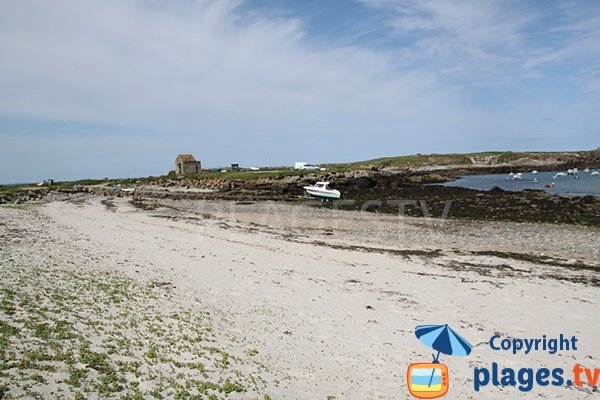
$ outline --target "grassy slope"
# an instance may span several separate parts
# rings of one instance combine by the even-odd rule
[[[422,154],[392,157],[386,157],[350,163],[346,165],[353,169],[377,167],[416,167],[432,165],[471,165],[474,161],[478,163],[488,163],[492,160],[496,164],[510,163],[519,160],[528,159],[534,161],[539,161],[581,156],[600,156],[600,148],[592,151],[568,152],[503,152],[497,151],[481,152],[461,154]],[[331,164],[331,166],[339,166],[345,164]]]

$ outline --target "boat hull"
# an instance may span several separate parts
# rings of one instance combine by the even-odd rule
[[[306,193],[311,196],[313,197],[325,199],[339,199],[341,198],[341,194],[338,190],[327,191],[305,188]]]

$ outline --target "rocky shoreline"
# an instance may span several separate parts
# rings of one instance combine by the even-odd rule
[[[593,196],[580,196],[568,197],[549,194],[543,191],[529,190],[513,192],[495,188],[489,191],[481,191],[458,187],[448,187],[428,184],[448,181],[450,176],[437,173],[395,173],[375,171],[354,171],[343,173],[335,173],[319,176],[310,174],[290,177],[248,180],[199,180],[187,179],[158,181],[156,186],[138,189],[134,195],[139,199],[201,199],[247,201],[276,200],[297,202],[306,200],[302,187],[317,180],[327,180],[344,194],[344,202],[334,205],[342,209],[362,209],[366,211],[393,213],[399,213],[398,201],[403,201],[405,215],[419,217],[428,216],[441,217],[445,208],[450,207],[446,215],[450,218],[462,219],[531,222],[568,223],[600,225],[600,198]],[[207,192],[187,191],[181,189],[203,189]]]
[[[525,190],[518,192],[505,191],[499,188],[486,191],[429,184],[447,182],[466,172],[460,169],[427,171],[421,170],[388,171],[375,169],[335,172],[320,174],[309,173],[300,175],[257,177],[242,179],[234,179],[227,177],[180,177],[160,178],[149,184],[136,184],[134,192],[123,191],[111,186],[89,186],[73,188],[30,190],[0,195],[0,204],[19,204],[31,201],[47,200],[70,193],[85,192],[114,197],[132,196],[138,200],[189,199],[248,201],[263,201],[268,200],[292,202],[306,201],[302,187],[318,180],[327,180],[344,194],[342,203],[334,204],[326,203],[321,206],[396,214],[400,212],[407,216],[422,217],[446,217],[456,219],[583,224],[588,225],[600,225],[600,198],[595,196],[564,196],[554,195],[538,190]],[[474,168],[467,171],[472,174]]]

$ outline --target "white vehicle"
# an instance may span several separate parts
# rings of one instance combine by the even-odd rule
[[[315,185],[307,186],[303,187],[307,194],[311,196],[320,198],[325,199],[341,199],[341,194],[339,190],[329,188],[329,182],[325,181],[318,181]]]
[[[594,171],[589,175],[593,176],[597,176],[600,174],[596,171]]]
[[[309,171],[320,170],[320,167],[316,165],[314,165],[304,162],[295,162],[294,169],[297,170],[304,170]]]

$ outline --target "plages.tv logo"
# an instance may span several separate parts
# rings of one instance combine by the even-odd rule
[[[437,351],[437,356],[434,352],[432,362],[413,363],[408,366],[407,373],[407,382],[409,391],[412,396],[422,399],[431,399],[441,397],[447,394],[449,387],[449,374],[447,366],[439,362],[440,353],[453,356],[465,356],[471,353],[472,345],[465,339],[458,334],[446,324],[443,325],[420,325],[415,328],[416,337],[424,344],[436,351]]]

